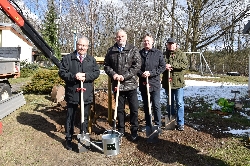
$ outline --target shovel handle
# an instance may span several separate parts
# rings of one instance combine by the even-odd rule
[[[148,104],[149,114],[151,117],[151,108],[150,97],[149,86],[148,77],[146,77],[146,86],[147,90]]]
[[[116,100],[115,101],[116,102],[116,105],[115,104],[114,121],[116,121],[116,118],[117,118],[118,98],[119,97],[119,89],[120,89],[120,80],[118,80],[117,89],[116,89]],[[115,123],[115,122],[114,123]]]
[[[81,101],[80,103],[81,111],[81,124],[85,123],[84,122],[84,101],[83,90],[81,90],[81,92],[80,96],[81,94],[81,99],[80,97]],[[83,81],[79,81],[81,82],[81,89],[83,88]]]
[[[168,96],[169,106],[171,106],[171,83],[170,70],[168,70],[168,86],[169,84],[168,89],[169,87],[168,92],[169,92]]]

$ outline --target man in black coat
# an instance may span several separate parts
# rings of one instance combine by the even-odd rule
[[[84,122],[81,126],[81,132],[87,132],[88,120],[88,116],[91,104],[93,101],[93,81],[99,77],[100,72],[98,64],[96,62],[95,58],[87,54],[88,47],[89,45],[89,41],[87,37],[83,37],[79,39],[78,38],[76,51],[63,57],[59,71],[59,76],[66,82],[65,89],[65,100],[67,103],[67,116],[65,128],[66,136],[66,147],[68,150],[72,150],[72,146],[71,142],[72,140],[72,136],[74,132],[74,124],[75,114],[81,99],[80,96],[81,90],[79,90],[81,83],[80,81],[83,81],[83,88],[85,88],[84,95]]]
[[[117,115],[118,119],[118,123],[117,127],[119,132],[125,134],[125,103],[126,99],[128,100],[130,112],[130,124],[131,138],[133,142],[138,139],[137,131],[138,129],[138,106],[139,108],[137,93],[138,82],[137,81],[137,73],[140,68],[141,64],[141,60],[140,55],[138,49],[134,46],[127,43],[127,33],[123,30],[119,30],[116,34],[116,42],[113,46],[109,48],[104,61],[104,69],[106,73],[112,80],[112,87],[116,96],[115,88],[117,85],[119,79],[120,83],[120,89],[118,101]]]
[[[139,89],[141,93],[142,98],[144,107],[145,118],[146,122],[146,126],[150,126],[150,118],[149,113],[148,102],[152,102],[153,111],[154,117],[154,123],[160,128],[162,124],[161,123],[161,113],[160,96],[161,82],[160,78],[160,74],[164,72],[165,71],[165,67],[166,65],[165,60],[161,51],[153,47],[153,42],[154,42],[153,38],[150,34],[146,34],[143,39],[144,47],[140,52],[142,63],[141,67],[138,73],[137,74],[139,78]],[[146,83],[146,78],[148,77],[149,86],[150,100],[152,101],[148,101]]]

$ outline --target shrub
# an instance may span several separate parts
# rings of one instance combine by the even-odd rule
[[[50,94],[53,87],[53,86],[58,85],[64,85],[64,81],[60,78],[58,74],[58,70],[57,70],[39,69],[34,75],[30,83],[24,87],[23,91],[26,93],[44,94]]]
[[[25,61],[21,61],[20,64],[21,69],[20,72],[21,72],[20,77],[24,78],[32,76],[39,68],[39,65],[35,63],[28,63],[26,59]]]
[[[224,98],[220,98],[218,101],[218,105],[221,106],[221,111],[224,112],[232,113],[234,108],[235,103],[234,102],[230,102],[226,99]]]
[[[49,67],[46,69],[53,70],[58,70],[58,67],[55,65],[53,65]]]

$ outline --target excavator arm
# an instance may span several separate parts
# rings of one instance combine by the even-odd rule
[[[16,24],[19,26],[22,31],[34,44],[45,56],[45,57],[49,59],[59,68],[60,66],[60,61],[54,56],[54,52],[51,47],[47,44],[39,34],[28,21],[18,9],[17,11],[17,6],[14,1],[10,0],[0,0],[0,8],[6,15],[8,17]],[[15,8],[14,6],[15,4]]]

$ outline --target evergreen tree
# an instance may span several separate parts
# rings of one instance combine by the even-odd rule
[[[61,59],[61,56],[58,37],[58,25],[55,23],[58,21],[56,21],[58,17],[57,16],[55,5],[53,0],[48,0],[48,10],[45,16],[45,18],[43,22],[43,28],[41,33],[44,39],[47,43],[53,50],[54,51],[54,55],[58,58]]]

